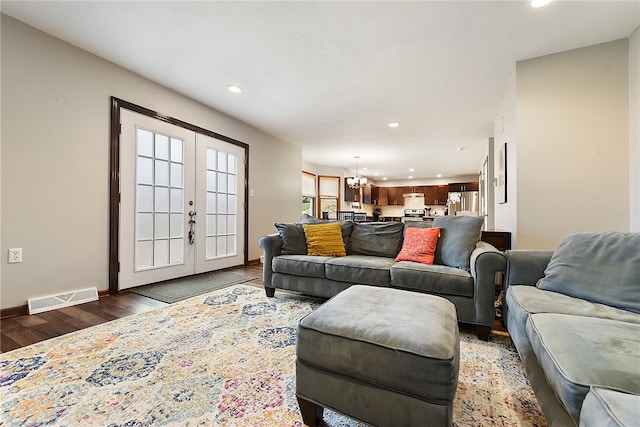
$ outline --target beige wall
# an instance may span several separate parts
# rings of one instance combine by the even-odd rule
[[[2,257],[0,307],[6,308],[25,304],[28,298],[94,286],[101,290],[108,289],[109,135],[110,97],[114,96],[149,108],[244,142],[250,145],[249,187],[256,196],[249,198],[249,259],[258,259],[261,253],[256,243],[259,236],[271,232],[275,221],[299,218],[301,153],[300,149],[108,62],[47,35],[2,14],[1,38],[2,42],[2,136],[1,207],[2,232],[0,250]],[[7,248],[22,247],[24,263],[7,265]]]
[[[628,39],[616,41],[518,62],[513,83],[509,87],[502,108],[505,112],[505,132],[514,133],[515,148],[509,154],[509,161],[515,156],[508,170],[509,181],[517,195],[514,202],[496,209],[496,220],[514,227],[516,248],[554,249],[569,233],[579,231],[629,231],[630,225],[628,67]]]
[[[630,198],[630,231],[640,232],[640,26],[631,36],[629,42],[629,138]]]
[[[516,155],[518,147],[518,142],[516,138],[516,71],[514,66],[499,109],[496,116],[494,130],[493,159],[493,170],[494,178],[498,177],[498,164],[500,147],[507,143],[507,194],[506,203],[500,203],[496,200],[497,190],[494,184],[494,196],[493,201],[494,223],[494,229],[510,231],[512,235],[512,247],[516,247],[514,243],[517,239],[518,232],[517,223],[517,188],[518,179],[516,171]]]

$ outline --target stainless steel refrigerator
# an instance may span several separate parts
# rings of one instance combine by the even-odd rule
[[[480,206],[479,191],[465,191],[461,192],[448,192],[448,215],[480,215]]]

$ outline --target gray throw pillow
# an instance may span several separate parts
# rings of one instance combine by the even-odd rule
[[[480,239],[483,222],[483,217],[461,216],[439,216],[434,219],[433,226],[441,228],[440,235],[437,244],[434,264],[444,265],[470,271],[470,257],[477,243]]]
[[[347,250],[347,255],[367,255],[394,258],[397,256],[402,246],[402,241],[404,224],[399,222],[388,222],[368,223],[364,222],[362,223],[353,223],[353,229],[348,243]]]
[[[301,215],[301,217],[300,222],[304,224],[310,224],[325,223],[330,222],[330,220],[320,219],[312,216],[308,214],[305,213]]]
[[[303,226],[297,223],[274,223],[275,226],[282,240],[282,244],[281,255],[307,255],[307,250],[306,241]]]
[[[545,271],[545,276],[538,281],[537,288],[560,293],[593,302],[604,304],[640,314],[640,233],[602,232],[600,233],[575,233],[568,236],[554,252]]]

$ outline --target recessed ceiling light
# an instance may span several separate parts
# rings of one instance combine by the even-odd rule
[[[436,176],[437,178],[441,178],[442,176],[442,174],[437,174]]]
[[[531,7],[536,8],[544,6],[550,3],[553,0],[532,0],[529,2]]]
[[[392,128],[396,128],[399,127],[400,123],[398,122],[391,122],[393,123],[389,123],[388,126]]]
[[[409,175],[411,176],[408,176],[408,179],[413,179],[413,176]]]
[[[374,176],[379,176],[379,173],[374,173]]]
[[[414,172],[414,168],[410,168],[409,170],[410,172]]]
[[[235,93],[237,94],[242,92],[243,91],[241,87],[234,85],[230,85],[229,87],[228,85],[228,90],[233,93]]]
[[[384,180],[385,180],[389,179],[386,177],[381,178]]]
[[[466,149],[467,147],[460,146],[462,147],[457,147],[457,151],[462,151]]]

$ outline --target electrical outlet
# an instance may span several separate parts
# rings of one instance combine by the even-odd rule
[[[22,248],[10,248],[8,251],[8,262],[11,263],[21,263],[22,261]]]

